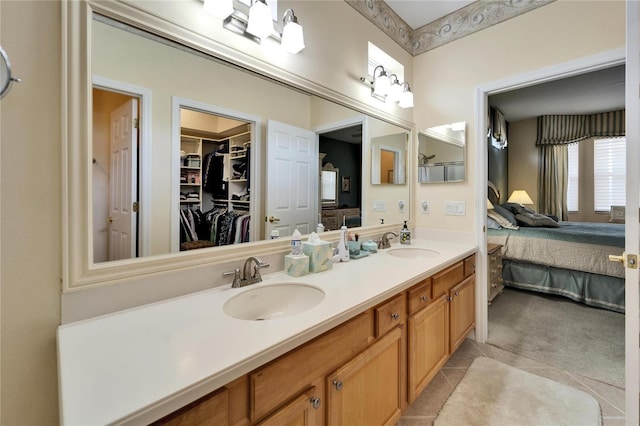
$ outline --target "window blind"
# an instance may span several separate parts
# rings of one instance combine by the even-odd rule
[[[567,199],[567,208],[569,212],[575,212],[579,211],[579,143],[574,143],[569,145],[568,146],[568,176]]]
[[[609,212],[612,205],[626,205],[626,138],[594,139],[594,210],[600,212]]]

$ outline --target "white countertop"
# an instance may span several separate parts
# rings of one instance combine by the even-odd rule
[[[391,247],[422,247],[437,250],[441,255],[426,259],[406,259],[390,256],[385,249],[369,256],[345,263],[334,264],[332,270],[293,278],[281,272],[264,274],[262,283],[235,289],[228,285],[83,321],[60,326],[58,330],[58,355],[61,423],[71,425],[96,425],[118,423],[140,423],[155,420],[237,378],[351,318],[441,269],[472,254],[476,249],[475,245],[414,239],[411,246],[395,245]],[[250,321],[234,319],[223,312],[223,304],[231,297],[248,290],[279,282],[302,282],[322,289],[326,294],[321,303],[309,310],[292,316],[264,321]]]

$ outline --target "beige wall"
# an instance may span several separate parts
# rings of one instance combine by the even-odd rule
[[[58,423],[55,330],[60,321],[61,230],[61,102],[60,85],[61,53],[60,30],[61,16],[59,3],[53,1],[1,2],[0,31],[1,45],[11,56],[15,74],[23,79],[2,102],[1,131],[0,189],[3,201],[0,210],[2,236],[0,244],[2,298],[0,302],[1,337],[0,386],[1,396],[0,423],[4,425],[45,425]],[[474,88],[480,84],[541,67],[624,46],[624,2],[557,2],[414,58],[413,70],[407,53],[385,36],[344,2],[329,1],[283,2],[283,6],[293,4],[305,29],[307,48],[296,57],[261,50],[225,33],[221,39],[231,40],[246,52],[269,57],[272,63],[345,94],[414,121],[421,128],[462,120],[468,121],[468,134],[475,133]],[[474,198],[475,142],[470,138],[468,152],[467,182],[460,184],[419,186],[417,199],[432,200],[431,215],[416,215],[419,226],[471,230],[474,226],[471,205]],[[406,65],[405,74],[415,91],[416,107],[411,111],[376,103],[368,97],[368,89],[357,80],[366,70],[366,41],[371,41]],[[179,7],[168,2],[140,2],[166,11],[173,18],[198,18],[190,27],[218,31],[192,10],[196,2],[180,2]],[[442,202],[450,198],[467,201],[467,217],[442,216]]]
[[[419,130],[456,121],[467,121],[467,180],[463,183],[417,185],[416,200],[418,204],[423,200],[430,201],[430,214],[415,214],[417,226],[427,228],[442,228],[451,230],[474,231],[475,202],[476,142],[475,89],[479,86],[525,73],[625,46],[625,4],[621,1],[568,1],[560,0],[423,54],[414,58],[414,81],[412,85],[415,95],[414,121]],[[444,202],[449,200],[465,201],[467,207],[466,216],[444,216]]]

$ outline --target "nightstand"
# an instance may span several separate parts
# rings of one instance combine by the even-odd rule
[[[488,272],[487,291],[489,304],[501,293],[504,288],[503,282],[502,271],[503,266],[502,263],[502,245],[496,244],[488,244],[487,250],[488,264]]]

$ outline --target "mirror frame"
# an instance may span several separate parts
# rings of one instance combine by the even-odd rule
[[[66,293],[136,280],[156,274],[180,269],[222,264],[246,258],[248,247],[243,244],[186,252],[100,263],[94,263],[92,257],[92,235],[90,228],[92,222],[91,193],[91,145],[85,142],[91,140],[91,87],[92,83],[91,60],[91,28],[94,12],[124,23],[156,34],[207,54],[214,60],[220,60],[305,92],[401,127],[410,134],[410,152],[417,138],[413,124],[278,67],[253,57],[139,9],[131,4],[115,1],[80,0],[61,3],[62,13],[62,64],[61,81],[62,103],[61,107],[62,171],[62,292]],[[291,238],[251,242],[250,253],[257,256],[289,251]],[[401,223],[360,227],[359,234],[364,237],[377,235],[388,230],[398,230]],[[324,239],[328,241],[338,241],[339,231],[326,232]],[[414,198],[415,185],[410,190],[411,206]]]

